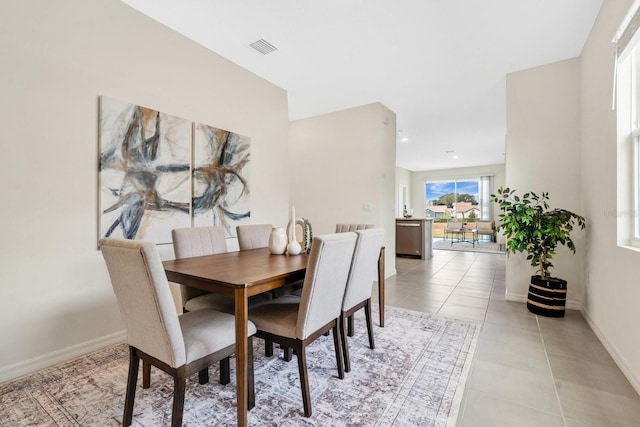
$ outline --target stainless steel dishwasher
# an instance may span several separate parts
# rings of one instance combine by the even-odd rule
[[[431,229],[432,223],[431,219],[425,219],[418,218],[414,219],[396,219],[396,255],[401,255],[418,257],[424,259],[432,256],[432,231]]]

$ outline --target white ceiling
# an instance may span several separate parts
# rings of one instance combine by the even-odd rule
[[[410,139],[407,143],[397,142],[397,166],[415,171],[504,163],[506,123],[506,73],[579,56],[602,3],[602,0],[309,0],[122,0],[127,4],[246,69],[288,91],[290,120],[295,120],[379,101],[396,113],[399,135]],[[248,45],[263,38],[278,50],[263,56]]]

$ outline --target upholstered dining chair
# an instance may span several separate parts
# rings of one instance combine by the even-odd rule
[[[172,417],[171,426],[181,426],[183,413],[186,384],[186,378],[193,374],[205,372],[211,364],[217,361],[226,360],[235,352],[235,316],[209,309],[198,310],[178,316],[163,267],[154,243],[111,238],[104,238],[99,242],[126,329],[130,358],[123,419],[123,426],[129,426],[132,422],[137,379],[140,360],[153,365],[172,376],[174,381]],[[249,378],[253,378],[252,335],[256,332],[255,325],[249,321],[248,330],[248,360]],[[253,406],[255,400],[253,382],[249,381],[248,388],[249,407]]]
[[[246,224],[242,225],[238,225],[236,228],[239,247],[240,251],[268,247],[270,234],[273,228],[273,224]]]
[[[339,379],[344,378],[339,320],[343,298],[356,241],[356,233],[341,233],[314,237],[311,248],[301,297],[284,296],[250,310],[249,317],[258,329],[256,336],[278,343],[284,347],[293,348],[297,357],[305,417],[310,417],[312,413],[311,400],[306,360],[306,347],[326,332],[332,330]]]
[[[346,232],[354,232],[358,230],[370,229],[375,227],[375,225],[373,224],[361,224],[349,223],[346,223],[342,224],[336,224],[336,228],[335,232],[337,233]]]
[[[237,235],[239,247],[241,251],[268,247],[270,234],[273,229],[273,224],[245,224],[236,226]],[[297,282],[285,286],[281,288],[272,290],[271,293],[272,298],[276,298],[280,294],[288,294],[297,290],[301,287],[302,282]],[[267,356],[270,356],[269,351],[270,346],[267,346]]]
[[[344,223],[343,223],[338,223],[340,224],[336,224],[336,233],[347,232],[354,232],[358,230],[372,229],[376,226],[373,224]],[[349,316],[347,320],[347,336],[353,336],[354,334],[353,316]],[[380,256],[382,256],[382,252],[380,250]]]
[[[208,227],[198,227],[178,228],[172,230],[172,242],[176,259],[210,255],[227,252],[227,246],[225,232],[223,226],[210,226]],[[180,285],[182,304],[184,311],[194,311],[201,308],[213,308],[218,309],[228,308],[229,300],[232,308],[233,306],[233,298],[220,298],[221,295],[214,294],[198,289],[190,287],[184,285]],[[227,312],[228,310],[221,310]]]
[[[172,240],[176,259],[217,254],[227,252],[227,247],[225,234],[223,226],[211,226],[207,227],[180,228],[172,230]],[[231,314],[235,313],[234,297],[204,291],[181,285],[181,292],[184,312],[193,311],[204,308],[210,308]],[[253,306],[270,300],[271,298],[267,293],[249,297],[249,305]]]
[[[240,251],[249,250],[268,247],[270,234],[273,228],[272,224],[245,224],[236,226],[236,230],[238,241]],[[275,289],[271,291],[272,298],[276,298],[276,291]]]
[[[376,277],[378,260],[384,237],[384,229],[366,229],[356,231],[357,239],[348,280],[343,301],[340,322],[345,371],[350,372],[350,360],[347,335],[347,319],[353,320],[353,314],[364,307],[370,349],[375,349],[371,311],[371,300],[372,286]]]

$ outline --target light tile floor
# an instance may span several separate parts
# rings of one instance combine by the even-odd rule
[[[640,426],[640,397],[621,372],[578,311],[567,311],[564,318],[547,318],[534,315],[527,310],[525,304],[505,301],[505,255],[437,250],[430,260],[396,258],[397,275],[386,280],[386,304],[394,306],[479,322],[483,325],[467,382],[457,426],[537,426],[591,427],[600,426]]]

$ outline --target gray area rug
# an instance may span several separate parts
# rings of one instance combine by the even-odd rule
[[[256,406],[247,416],[250,426],[454,426],[456,420],[467,373],[480,329],[478,324],[390,307],[385,309],[385,328],[377,327],[377,305],[374,305],[374,320],[375,351],[369,348],[362,309],[356,316],[355,336],[349,339],[352,369],[343,380],[338,379],[332,337],[324,336],[308,347],[307,357],[309,369],[313,416],[304,418],[296,359],[286,363],[276,350],[272,358],[265,358],[262,340],[254,339]],[[120,344],[0,386],[0,426],[116,426],[121,424],[128,365],[127,345]],[[210,384],[199,385],[196,376],[188,380],[183,425],[188,426],[235,426],[236,421],[234,360],[232,360],[232,382],[224,387],[218,383],[218,366],[210,368]],[[142,391],[140,375],[134,410],[133,426],[157,426],[170,424],[172,397],[172,380],[165,374],[152,367],[151,388]]]
[[[487,240],[482,240],[474,244],[467,242],[455,242],[452,244],[451,240],[446,240],[438,238],[433,238],[433,249],[442,250],[473,252],[496,253],[505,254],[504,246]]]

